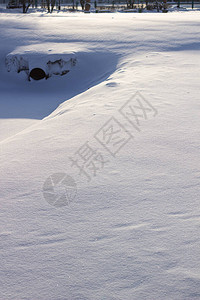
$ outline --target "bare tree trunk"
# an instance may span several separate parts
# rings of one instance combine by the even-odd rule
[[[48,13],[50,13],[50,0],[47,0],[46,4],[47,2],[47,5]]]
[[[51,0],[51,13],[52,13],[55,6],[55,0]]]

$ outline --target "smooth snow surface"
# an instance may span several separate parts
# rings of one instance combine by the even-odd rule
[[[200,95],[199,91],[200,75],[200,12],[179,12],[164,14],[108,14],[54,13],[50,15],[39,13],[23,15],[0,13],[1,30],[0,35],[0,184],[0,299],[67,300],[183,300],[200,299],[200,192],[199,188],[200,172],[199,154],[200,146],[199,136],[200,128]],[[64,53],[72,53],[77,59],[76,65],[65,76],[53,76],[47,80],[28,81],[25,72],[6,71],[5,59],[8,54],[23,55],[38,67],[43,63],[37,55],[38,51],[58,58]],[[49,204],[45,198],[52,204],[54,193],[59,196],[59,208]],[[67,187],[69,205],[61,206]],[[130,114],[131,105],[135,105],[136,115]],[[106,143],[104,139],[109,130],[110,135]],[[115,132],[116,139],[112,140],[111,132]],[[94,169],[94,163],[99,167]]]

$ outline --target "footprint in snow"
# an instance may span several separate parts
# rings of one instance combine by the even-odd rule
[[[115,82],[109,82],[111,83],[107,83],[106,86],[111,87],[116,87],[118,84]]]

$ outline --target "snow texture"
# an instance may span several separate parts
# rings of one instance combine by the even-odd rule
[[[1,11],[0,82],[0,206],[0,300],[40,299],[45,300],[195,300],[200,299],[200,189],[199,137],[200,125],[199,111],[200,45],[200,11],[183,11],[164,14],[147,14],[127,13],[105,14],[57,13],[49,14],[38,12],[25,15]],[[45,67],[48,61],[55,62],[61,59],[67,62],[76,58],[76,65],[64,76],[52,76],[48,80],[28,81],[25,72],[15,73],[19,62],[20,68]],[[10,73],[6,69],[5,60],[9,56]],[[52,74],[61,69],[50,65]]]

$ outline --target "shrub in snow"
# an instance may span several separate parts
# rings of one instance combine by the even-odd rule
[[[48,78],[54,75],[58,75],[62,76],[68,73],[71,69],[73,67],[76,65],[76,58],[69,58],[69,56],[65,56],[67,60],[61,59],[55,59],[52,55],[51,60],[48,60],[48,55],[43,57],[34,58],[32,55],[28,56],[28,55],[24,56],[20,55],[8,55],[6,58],[5,62],[7,69],[8,72],[13,71],[19,73],[22,71],[25,71],[29,80],[31,78],[35,80],[39,80],[44,78]]]
[[[29,71],[29,65],[27,60],[26,60],[21,56],[7,56],[5,60],[5,62],[7,69],[8,72],[12,71],[16,71],[18,73],[22,71]]]
[[[52,76],[53,75],[61,75],[61,76],[66,74],[70,71],[71,67],[75,66],[76,64],[76,59],[72,59],[72,57],[69,61],[65,61],[62,59],[61,59],[54,61],[49,61],[47,62],[48,72],[48,77]]]

